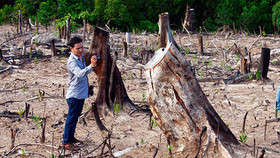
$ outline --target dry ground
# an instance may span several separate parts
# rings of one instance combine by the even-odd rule
[[[242,52],[244,47],[251,48],[253,62],[255,67],[251,70],[255,73],[257,62],[259,59],[260,49],[264,44],[271,49],[271,58],[270,67],[268,75],[269,80],[262,81],[252,80],[236,84],[228,84],[226,85],[221,82],[201,82],[200,84],[212,105],[225,122],[230,128],[238,139],[242,128],[244,115],[248,111],[245,134],[248,136],[246,144],[252,145],[255,138],[257,146],[271,148],[276,150],[280,150],[276,131],[280,130],[280,123],[270,123],[267,127],[267,137],[264,141],[264,124],[266,119],[275,117],[274,107],[277,88],[280,86],[279,79],[280,75],[279,66],[280,68],[279,54],[280,43],[278,37],[265,37],[238,35],[227,36],[223,35],[212,35],[204,36],[204,52],[213,54],[210,56],[203,56],[195,54],[197,47],[197,35],[190,36],[186,34],[174,35],[179,45],[183,47],[183,50],[188,49],[190,53],[187,52],[185,56],[193,64],[201,65],[202,61],[211,61],[206,77],[206,70],[201,69],[197,73],[197,78],[204,78],[217,77],[217,73],[213,71],[216,68],[228,75],[222,75],[226,78],[234,74],[237,70],[238,59],[233,50],[229,52],[227,65],[233,68],[233,71],[228,71],[228,67],[221,67],[223,59],[222,50],[227,49],[235,42]],[[32,157],[51,157],[53,143],[55,156],[59,155],[58,149],[61,144],[64,126],[68,107],[63,96],[63,88],[66,92],[67,86],[68,76],[66,68],[67,56],[59,56],[51,58],[44,58],[36,60],[29,60],[19,68],[11,69],[0,74],[0,114],[6,110],[13,112],[17,112],[25,108],[25,102],[31,105],[31,110],[30,115],[45,117],[47,118],[46,130],[46,139],[45,143],[40,143],[41,131],[41,127],[37,128],[34,120],[30,119],[26,121],[23,119],[0,118],[0,155],[3,156],[9,152],[11,143],[10,136],[10,130],[18,128],[16,136],[15,145],[19,145],[14,152],[6,157],[18,157],[22,156],[21,152],[25,150],[25,155]],[[169,157],[166,140],[158,126],[149,129],[149,114],[142,112],[135,113],[131,116],[121,111],[114,116],[108,116],[102,119],[106,127],[112,130],[111,144],[114,146],[113,153],[126,149],[128,151],[119,157],[153,157],[156,146],[160,148],[157,157]],[[141,103],[143,98],[142,94],[147,91],[144,74],[142,80],[138,70],[128,70],[133,67],[140,64],[132,59],[134,55],[137,55],[137,51],[144,46],[146,41],[149,48],[156,48],[155,44],[156,34],[132,35],[132,43],[129,47],[130,58],[125,59],[119,54],[118,66],[121,71],[128,94],[135,103]],[[91,152],[103,142],[104,136],[97,127],[94,120],[86,120],[87,124],[77,123],[76,137],[84,142],[80,153],[74,153],[70,156],[77,157],[81,155],[84,157],[94,157],[101,153],[101,148]],[[120,41],[125,35],[124,33],[110,34],[112,49],[118,49],[121,54],[121,46],[117,46],[113,44]],[[0,38],[2,42],[5,41],[4,33],[14,28],[10,26],[0,26]],[[94,96],[86,100],[83,112],[87,111],[95,98]],[[280,153],[278,153],[266,150],[265,157],[280,157]],[[18,38],[6,44],[10,46],[12,43],[17,47],[24,38]],[[32,98],[37,97],[39,89],[45,91],[45,95],[42,100]],[[43,46],[35,48],[42,50],[44,55],[50,55],[50,50]],[[95,84],[96,76],[92,72],[89,76],[91,83]],[[21,86],[25,83],[22,81],[26,81],[25,91]],[[249,150],[246,157],[251,157],[251,153]],[[19,101],[9,103],[1,104],[8,101]],[[0,66],[6,66],[3,61]],[[9,91],[9,90],[19,88],[18,90]],[[95,95],[97,90],[95,86]]]

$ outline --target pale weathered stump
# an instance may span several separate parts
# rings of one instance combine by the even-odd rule
[[[262,48],[261,53],[261,57],[260,62],[259,69],[261,76],[260,75],[261,79],[267,79],[267,75],[269,66],[270,56],[270,49],[268,48]]]
[[[70,20],[71,20],[71,16],[70,14],[66,21],[66,29],[67,27],[66,32],[66,42],[67,44],[70,38],[70,29],[71,25]]]
[[[148,100],[151,110],[156,121],[175,151],[180,154],[175,157],[184,157],[190,154],[190,157],[199,156],[207,154],[222,157],[230,157],[232,154],[229,149],[229,144],[236,145],[240,143],[219,116],[206,97],[192,71],[190,64],[171,42],[168,47],[156,51],[154,56],[145,66],[145,73],[148,84]]]
[[[83,41],[85,44],[86,40],[86,36],[87,30],[86,25],[87,27],[86,22],[86,20],[83,20]]]
[[[172,43],[171,42],[175,45],[177,49],[180,49],[173,37],[172,32],[170,29],[169,24],[170,26],[169,18],[169,14],[166,12],[159,15],[158,27],[159,25],[159,34],[158,32],[159,38],[158,36],[159,40],[158,39],[159,43],[159,48],[166,47],[168,43]]]
[[[100,60],[98,60],[96,68],[94,68],[94,72],[95,72],[97,76],[98,90],[96,99],[95,103],[98,109],[103,109],[107,107],[111,109],[114,108],[109,105],[109,97],[111,102],[116,105],[118,104],[122,106],[125,111],[128,112],[137,108],[130,99],[127,94],[121,75],[117,66],[114,65],[113,78],[111,79],[111,74],[112,64],[116,64],[112,62],[113,60],[110,54],[110,50],[108,42],[109,42],[109,32],[97,27],[96,26],[93,33],[93,37],[91,41],[90,48],[89,52],[85,53],[86,64],[89,65],[91,56],[96,55],[100,55]],[[111,84],[112,86],[111,94],[109,92],[109,88]]]

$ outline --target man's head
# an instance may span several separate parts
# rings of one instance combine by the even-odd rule
[[[71,38],[69,42],[70,48],[70,49],[72,52],[74,54],[79,57],[81,57],[83,53],[84,49],[83,46],[82,39],[78,37],[75,37]]]

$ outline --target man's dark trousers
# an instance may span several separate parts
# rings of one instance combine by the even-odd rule
[[[67,103],[69,107],[69,109],[65,126],[63,138],[63,142],[61,143],[66,144],[71,143],[74,138],[75,130],[78,119],[82,111],[83,107],[83,106],[85,99],[68,98],[70,99],[66,99]]]

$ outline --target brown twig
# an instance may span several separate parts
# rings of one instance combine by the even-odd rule
[[[249,111],[247,111],[244,117],[243,124],[242,132],[245,133],[245,127],[246,119],[248,112]]]

